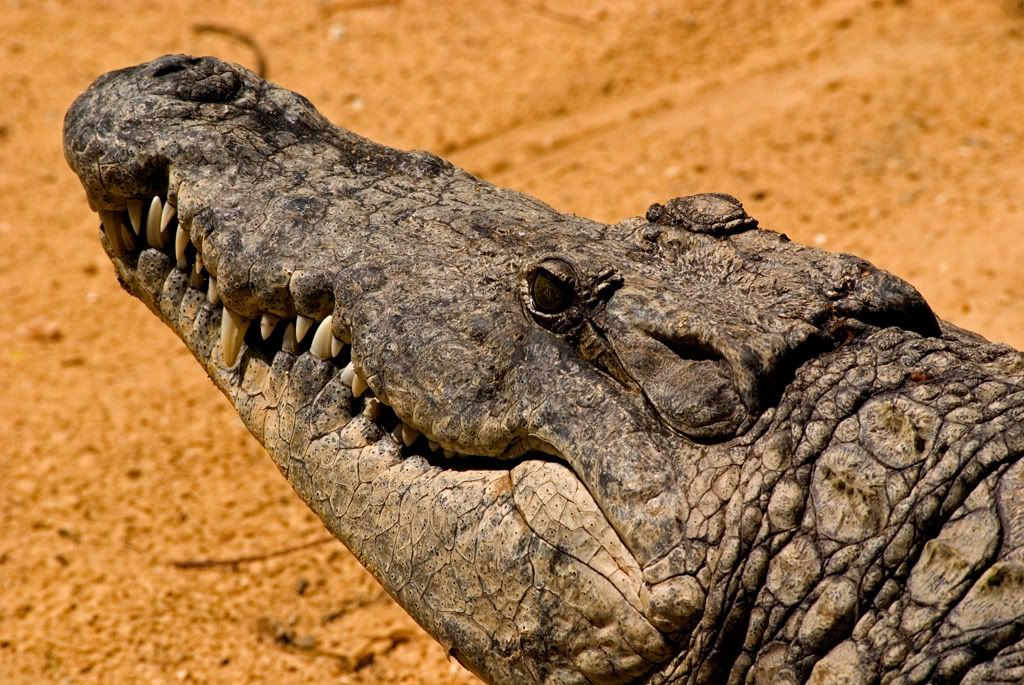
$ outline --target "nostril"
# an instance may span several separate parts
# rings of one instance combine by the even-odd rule
[[[151,77],[157,78],[183,71],[199,62],[199,58],[187,58],[180,60],[162,64],[156,67],[151,73]]]
[[[154,70],[151,76],[156,78],[179,72],[185,70],[186,66],[179,64],[172,64],[170,65],[162,66]]]

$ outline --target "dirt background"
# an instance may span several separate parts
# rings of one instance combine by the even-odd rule
[[[529,191],[559,208],[611,221],[641,212],[652,202],[697,191],[720,190],[737,195],[763,224],[829,250],[856,252],[915,283],[940,315],[994,339],[1024,347],[1024,13],[1019,0],[857,0],[653,2],[339,0],[275,5],[268,2],[5,2],[0,7],[0,518],[0,682],[461,683],[474,681],[397,607],[303,506],[178,340],[139,304],[120,291],[97,241],[97,221],[62,157],[61,128],[64,109],[98,74],[170,52],[215,54],[253,67],[257,55],[241,41],[203,26],[229,27],[251,37],[268,60],[269,78],[307,95],[330,119],[383,143],[434,151],[497,183]],[[174,561],[266,556],[270,558],[196,569],[179,568]]]

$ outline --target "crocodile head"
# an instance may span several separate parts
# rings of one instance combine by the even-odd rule
[[[799,465],[827,450],[821,430],[861,411],[868,398],[898,386],[935,344],[952,344],[915,289],[860,259],[796,245],[780,234],[759,229],[733,197],[698,195],[651,207],[646,216],[608,225],[557,212],[531,197],[492,186],[427,153],[393,151],[330,124],[302,97],[216,59],[176,55],[102,76],[72,105],[65,122],[65,155],[101,218],[100,239],[123,285],[179,335],[304,499],[413,616],[474,671],[498,683],[536,680],[620,682],[693,673],[711,677],[759,662],[768,640],[743,645],[757,591],[770,577],[767,556],[743,591],[739,562],[774,532],[765,517],[776,492],[788,493],[789,538],[815,495]],[[860,544],[886,527],[893,503],[859,481],[856,460],[837,458],[822,494],[850,504],[834,521],[819,512],[817,526],[848,545]],[[857,399],[816,420],[807,396],[840,368],[852,376],[861,369]],[[901,356],[907,373],[881,380],[878,356]],[[799,599],[812,603],[823,572],[817,569]]]

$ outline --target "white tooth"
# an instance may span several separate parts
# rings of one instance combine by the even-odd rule
[[[381,413],[381,403],[375,398],[366,398],[362,412],[363,414],[373,421],[379,420]]]
[[[331,340],[332,336],[331,329],[332,316],[328,315],[320,323],[314,335],[311,345],[310,351],[316,356],[321,359],[329,359],[331,356]]]
[[[193,267],[192,275],[190,281],[190,285],[195,288],[199,289],[202,284],[202,272],[203,270],[201,260],[197,254],[197,259]]]
[[[162,204],[159,196],[154,196],[152,200],[147,214],[146,229],[146,239],[149,247],[160,249],[164,247],[163,239],[160,228],[160,219],[162,211]]]
[[[282,345],[282,350],[291,354],[296,354],[298,349],[298,343],[295,334],[295,327],[293,323],[289,322],[284,333]]]
[[[188,231],[180,224],[177,228],[175,239],[175,251],[177,263],[177,268],[181,270],[185,270],[189,267],[186,258],[186,248],[190,242]]]
[[[168,202],[163,205],[160,220],[161,241],[166,244],[171,238],[169,227],[169,225],[175,214],[175,208]]]
[[[419,437],[420,433],[417,429],[403,423],[402,426],[402,442],[407,446],[411,446],[416,440]]]
[[[340,380],[351,389],[355,373],[353,362],[350,361],[343,369],[340,374]]]
[[[113,252],[117,256],[124,255],[126,251],[122,236],[121,227],[122,222],[119,212],[102,210],[100,213],[100,217],[103,224],[105,234]]]
[[[169,224],[176,214],[176,208],[168,202],[163,205],[160,220],[160,227],[161,231],[166,231]]]
[[[237,336],[236,347],[240,348],[243,343],[249,327],[251,320],[238,315],[238,319],[239,323],[237,327]]]
[[[352,380],[352,392],[354,397],[358,398],[369,388],[366,382],[358,372],[354,372]]]
[[[456,457],[457,453],[453,451],[446,448],[443,448],[443,453],[446,458],[451,458]]]
[[[337,357],[341,352],[344,348],[344,343],[340,340],[332,335],[331,340],[331,357]]]
[[[141,230],[142,222],[143,200],[137,199],[127,200],[127,208],[130,220],[132,230],[138,236]]]
[[[261,318],[260,327],[260,332],[262,340],[267,340],[273,332],[279,320],[278,316],[268,313],[264,313]]]
[[[300,315],[298,315],[296,322],[296,337],[297,341],[301,342],[312,325],[315,321],[314,319]]]
[[[428,446],[430,450],[436,452],[440,447],[440,445],[432,440],[431,441],[428,437],[427,443],[428,441]]]
[[[217,287],[216,280],[212,275],[209,278],[208,283],[207,298],[210,304],[215,305],[220,302],[220,295]]]
[[[225,307],[222,312],[221,343],[222,356],[227,366],[231,367],[235,364],[249,324],[248,320]]]

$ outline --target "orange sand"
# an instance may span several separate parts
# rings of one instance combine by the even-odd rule
[[[7,0],[0,15],[0,433],[0,683],[222,682],[227,683],[466,683],[474,680],[389,599],[340,544],[330,541],[262,561],[195,570],[176,568],[173,560],[254,556],[325,538],[324,533],[176,338],[140,305],[120,290],[97,241],[97,222],[61,155],[61,118],[70,101],[100,73],[177,51],[219,56],[253,66],[256,57],[243,43],[197,25],[228,26],[251,36],[266,55],[271,79],[307,95],[329,118],[383,143],[432,150],[491,180],[538,195],[558,208],[610,221],[643,212],[649,203],[692,192],[719,190],[736,194],[765,226],[785,231],[796,240],[860,254],[914,282],[941,316],[993,338],[1024,347],[1024,11],[1019,0],[747,0],[672,2],[325,0],[303,3],[196,1],[110,3]]]

